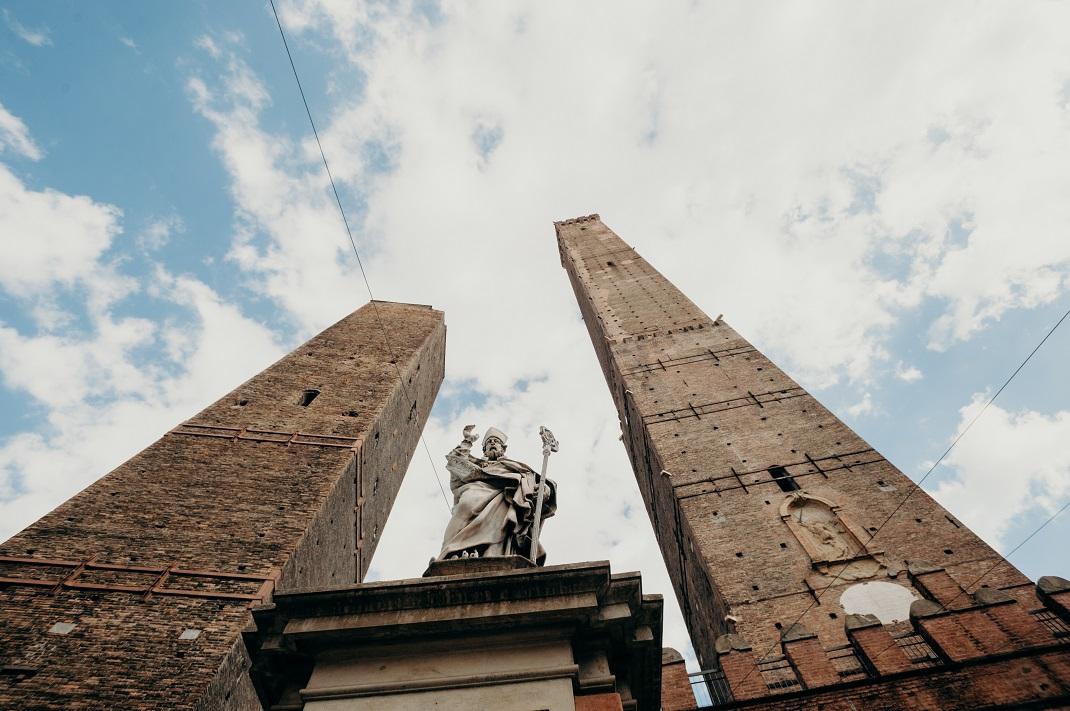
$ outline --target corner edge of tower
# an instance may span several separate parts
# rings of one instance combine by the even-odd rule
[[[562,267],[567,268],[564,247],[562,241],[563,237],[562,233],[562,229],[569,226],[586,222],[597,221],[601,222],[600,216],[597,212],[592,214],[556,221],[554,220],[555,234],[558,244],[560,258]]]

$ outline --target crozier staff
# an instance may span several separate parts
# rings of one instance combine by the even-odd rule
[[[450,558],[519,555],[528,556],[539,488],[539,475],[525,464],[505,457],[507,436],[497,428],[489,427],[482,444],[484,458],[471,455],[472,444],[478,439],[472,424],[464,428],[462,442],[447,455],[447,468],[451,475],[450,486],[454,496],[452,516],[444,535],[443,546],[437,560]],[[547,478],[541,517],[544,521],[556,512],[556,484]],[[539,545],[532,560],[541,565],[545,558],[545,550]]]

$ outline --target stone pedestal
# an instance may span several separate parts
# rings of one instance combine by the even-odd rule
[[[643,596],[638,573],[612,575],[608,563],[600,562],[535,568],[520,557],[452,560],[432,563],[424,578],[355,585],[337,589],[284,592],[254,611],[256,631],[250,630],[246,639],[254,662],[253,679],[266,710],[342,711],[419,709],[466,710],[470,709],[580,711],[603,709],[659,709],[660,699],[662,599],[657,595]]]
[[[427,569],[422,577],[438,577],[462,574],[492,573],[533,568],[537,567],[532,561],[523,556],[510,556],[479,558],[456,558],[445,560],[431,560]]]

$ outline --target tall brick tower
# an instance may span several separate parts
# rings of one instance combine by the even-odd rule
[[[711,319],[594,215],[555,223],[559,251],[619,415],[624,442],[698,656],[705,669],[722,668],[736,700],[847,683],[872,683],[886,673],[902,674],[949,664],[1054,646],[1061,668],[1032,699],[1070,693],[1070,657],[1060,642],[1069,630],[1065,608],[1053,602],[1067,582],[1045,577],[1040,599],[1032,583],[1009,563],[993,568],[1001,556],[921,490],[914,491],[910,480],[721,319]],[[926,707],[918,698],[894,696],[907,687],[896,687],[887,708]],[[938,626],[958,624],[975,647],[964,651],[954,646],[963,640]],[[951,700],[973,699],[963,691],[929,707],[958,708]],[[962,590],[989,570],[980,584],[984,591]],[[995,696],[978,691],[974,703],[990,703]],[[886,708],[870,699],[857,708]],[[890,647],[873,650],[879,636]]]
[[[338,586],[362,579],[443,377],[445,330],[442,313],[425,306],[380,302],[359,309],[172,431],[0,547],[0,709],[261,709],[249,677],[242,632],[251,621],[248,607],[268,601],[274,589]]]

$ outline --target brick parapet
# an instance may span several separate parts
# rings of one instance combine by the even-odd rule
[[[901,699],[909,688],[911,708],[946,709],[972,709],[981,698],[1007,698],[1006,706],[1070,698],[1070,638],[1043,625],[1015,596],[994,588],[980,588],[960,606],[943,589],[936,592],[953,604],[949,609],[932,599],[916,600],[911,609],[910,630],[924,640],[936,655],[908,657],[899,641],[904,636],[871,615],[849,615],[844,622],[845,632],[858,662],[857,672],[852,665],[836,670],[835,661],[843,661],[843,655],[822,647],[813,633],[797,625],[784,631],[779,649],[790,662],[797,682],[794,686],[814,693],[804,702],[804,692],[792,691],[792,684],[768,683],[762,664],[745,638],[726,634],[717,640],[722,672],[739,707],[760,706],[762,697],[777,697],[777,708],[838,708],[827,704],[837,689],[843,689],[843,698],[867,698],[865,691],[845,691],[868,685],[888,686],[890,697]],[[1047,579],[1044,587],[1038,586],[1038,597],[1052,614],[1058,610],[1058,597],[1070,591],[1070,585]],[[801,697],[797,702],[789,702],[786,697]],[[1020,675],[1036,673],[1023,680]],[[879,705],[872,708],[897,708]]]
[[[769,692],[761,674],[758,670],[757,660],[750,645],[741,637],[731,633],[720,636],[716,641],[716,647],[718,662],[733,697],[738,700],[757,698],[767,695]]]
[[[892,711],[915,709],[926,711],[973,711],[977,709],[1070,708],[1070,656],[1065,645],[1024,650],[934,667],[921,667],[877,678],[868,678],[808,689],[791,690],[717,704],[718,709],[753,709],[763,711]]]
[[[1070,625],[1070,581],[1057,576],[1044,576],[1038,580],[1036,588],[1038,599],[1049,609],[1065,622]]]
[[[912,668],[912,663],[896,642],[886,627],[874,615],[849,615],[845,621],[845,628],[849,640],[867,669],[873,675],[884,675],[902,672]]]
[[[661,688],[661,711],[683,711],[695,708],[696,700],[686,668],[685,660],[675,649],[665,648],[662,655]]]
[[[822,647],[815,634],[797,624],[785,630],[782,636],[781,645],[784,655],[790,662],[803,686],[807,688],[829,685],[839,681],[839,676],[830,659]]]
[[[965,591],[953,577],[944,568],[927,563],[914,561],[910,564],[908,571],[909,579],[918,590],[927,598],[936,602],[945,607],[964,607],[969,605],[970,601]]]

